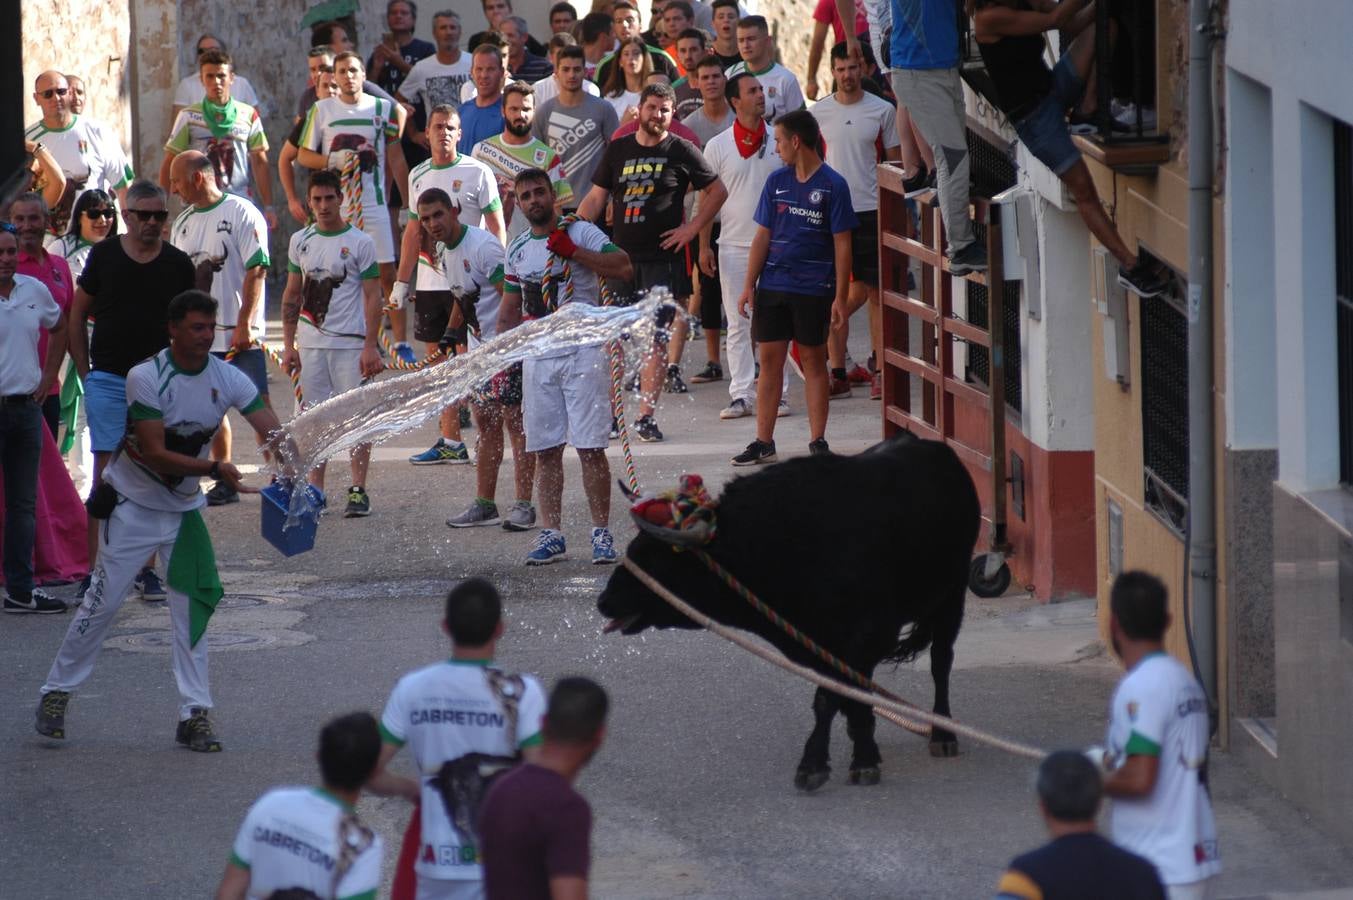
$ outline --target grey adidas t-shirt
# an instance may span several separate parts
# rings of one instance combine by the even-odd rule
[[[559,155],[564,176],[572,188],[575,203],[580,203],[592,187],[592,177],[613,134],[619,126],[618,118],[612,104],[600,98],[584,94],[579,106],[569,107],[561,105],[558,97],[550,99],[536,111],[532,128],[534,136],[548,144]]]

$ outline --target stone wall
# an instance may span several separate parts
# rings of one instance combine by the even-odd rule
[[[132,134],[131,96],[133,88],[129,51],[131,24],[129,0],[65,0],[57,3],[20,3],[23,46],[23,98],[25,123],[30,124],[41,119],[41,111],[32,97],[32,89],[37,75],[49,68],[80,76],[86,83],[88,94],[85,115],[103,121],[122,139],[125,148],[130,149]]]
[[[759,0],[754,4],[755,12],[766,17],[777,46],[780,62],[798,77],[801,88],[806,88],[805,76],[810,45],[814,25],[812,14],[815,4],[812,0]],[[830,31],[818,73],[822,97],[830,88],[830,69],[828,57],[832,37]]]

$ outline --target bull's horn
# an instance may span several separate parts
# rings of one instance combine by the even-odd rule
[[[632,503],[644,499],[643,494],[632,489],[621,479],[617,479],[617,484],[623,496]]]
[[[639,529],[670,545],[685,548],[703,546],[709,542],[710,524],[704,521],[697,522],[693,527],[686,529],[665,528],[648,520],[631,509],[630,514]]]

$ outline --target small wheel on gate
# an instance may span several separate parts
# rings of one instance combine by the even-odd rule
[[[1011,573],[1008,565],[1003,559],[1000,566],[991,576],[987,575],[987,557],[992,554],[982,554],[973,559],[969,571],[969,587],[973,593],[982,598],[993,598],[1002,595],[1008,588],[1011,582]]]

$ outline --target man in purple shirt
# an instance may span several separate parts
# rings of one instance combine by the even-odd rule
[[[10,219],[17,231],[18,245],[17,274],[30,276],[41,282],[49,291],[63,314],[69,313],[74,287],[70,270],[65,258],[47,252],[42,245],[50,222],[49,207],[40,193],[28,192],[15,199],[11,205]],[[54,382],[42,405],[43,417],[54,438],[58,436],[60,413],[60,384]],[[39,335],[39,366],[45,365],[48,333],[44,328]]]
[[[584,900],[588,896],[591,814],[588,803],[571,785],[603,742],[608,702],[605,690],[587,678],[571,677],[559,680],[550,696],[543,729],[544,740],[534,759],[507,772],[493,783],[480,809],[479,827],[487,900]]]

